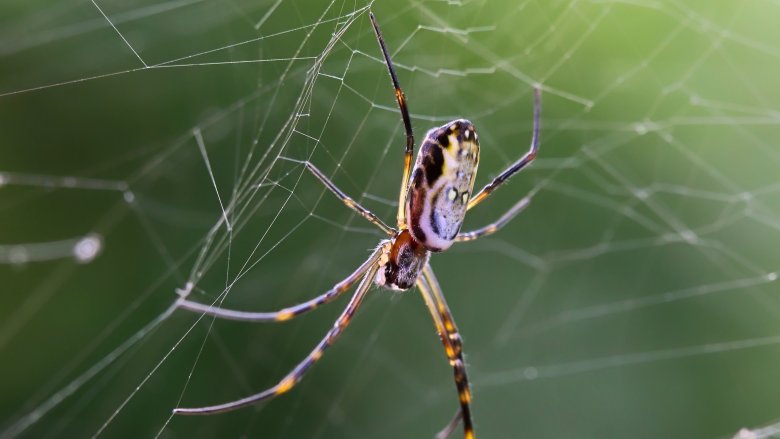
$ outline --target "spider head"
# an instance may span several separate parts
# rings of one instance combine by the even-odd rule
[[[379,261],[380,266],[375,279],[376,284],[390,289],[402,291],[413,287],[420,272],[428,261],[430,253],[423,245],[415,240],[408,230],[402,230],[393,238],[383,243],[383,253]]]

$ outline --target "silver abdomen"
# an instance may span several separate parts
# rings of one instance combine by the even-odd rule
[[[464,119],[460,119],[431,130],[427,133],[419,151],[410,179],[406,210],[407,225],[414,239],[431,251],[441,251],[450,247],[462,225],[468,201],[472,192],[479,159],[479,146],[477,134],[472,123]]]

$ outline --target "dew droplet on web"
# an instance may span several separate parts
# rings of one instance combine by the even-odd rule
[[[102,241],[99,235],[88,235],[77,242],[73,249],[73,255],[78,263],[87,263],[92,261],[100,252],[102,248]]]

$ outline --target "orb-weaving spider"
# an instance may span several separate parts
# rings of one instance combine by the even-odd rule
[[[471,198],[479,159],[478,136],[472,123],[464,119],[455,120],[427,132],[412,168],[414,138],[407,105],[384,41],[373,13],[368,13],[390,75],[406,133],[403,177],[400,192],[396,228],[391,228],[371,212],[345,194],[310,162],[304,162],[306,168],[347,206],[387,233],[389,239],[382,240],[368,259],[354,272],[325,293],[306,302],[274,312],[249,312],[230,310],[207,305],[181,298],[177,304],[181,308],[221,318],[245,321],[286,321],[334,300],[359,281],[356,291],[333,327],[307,357],[275,385],[259,393],[237,400],[218,405],[195,408],[175,408],[174,414],[203,415],[230,411],[280,395],[292,389],[302,378],[306,372],[338,338],[354,316],[372,284],[395,290],[404,291],[416,285],[427,305],[452,367],[459,397],[460,407],[454,418],[436,437],[446,438],[462,419],[465,439],[475,438],[470,409],[471,395],[463,359],[461,339],[439,284],[428,262],[431,252],[443,252],[455,242],[470,241],[496,232],[529,204],[530,197],[524,197],[492,224],[470,232],[459,232],[466,212],[486,199],[497,187],[534,160],[538,152],[541,108],[539,88],[535,89],[534,121],[530,150]]]

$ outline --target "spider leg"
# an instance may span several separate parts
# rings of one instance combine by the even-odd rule
[[[381,229],[390,236],[394,235],[395,231],[374,214],[347,195],[342,191],[315,166],[311,163],[305,160],[303,163],[307,169],[337,197],[347,206]]]
[[[378,268],[376,264],[370,268],[362,279],[356,291],[342,313],[337,319],[333,326],[307,357],[275,385],[259,393],[237,400],[212,406],[193,408],[177,408],[173,410],[173,414],[192,415],[206,415],[227,412],[263,401],[285,393],[292,389],[303,377],[308,370],[323,356],[325,350],[335,342],[348,325],[360,306],[374,280]]]
[[[408,109],[405,96],[401,88],[378,24],[373,13],[369,11],[369,16],[389,72],[394,89],[397,102],[402,118],[406,135],[406,145],[404,153],[404,168],[399,198],[399,202],[397,218],[397,226],[401,229],[405,228],[406,223],[405,200],[408,188],[410,174],[412,166],[412,160],[414,148],[414,138]]]
[[[457,242],[465,242],[475,240],[479,238],[493,234],[505,225],[528,206],[530,203],[532,195],[530,194],[520,200],[506,212],[496,221],[481,228],[472,231],[459,233],[454,240]]]
[[[460,422],[462,417],[460,408],[458,409],[453,417],[449,423],[440,432],[436,434],[435,439],[447,439],[457,427]]]
[[[464,439],[474,439],[474,431],[472,422],[470,405],[471,399],[471,394],[462,353],[462,345],[461,338],[455,325],[454,320],[446,302],[438,282],[429,264],[425,265],[422,272],[423,278],[418,278],[417,285],[429,310],[445,349],[446,354],[453,369],[455,383],[459,394],[460,414],[441,431],[444,433],[451,429],[453,423],[457,423],[457,419],[463,419]]]
[[[226,309],[213,305],[209,305],[189,300],[183,297],[176,303],[178,307],[187,310],[224,319],[254,322],[286,321],[310,311],[339,297],[356,283],[378,260],[381,254],[381,246],[379,246],[365,262],[346,278],[338,283],[334,287],[322,294],[305,302],[272,312],[250,312]]]
[[[518,172],[534,160],[537,154],[540,140],[541,112],[541,90],[535,87],[534,104],[534,111],[533,134],[529,151],[487,185],[468,202],[467,210],[472,209],[486,198],[497,188],[512,176]]]

